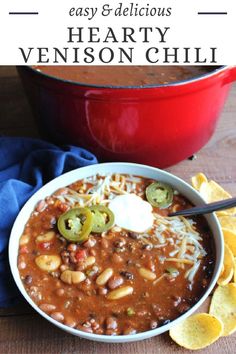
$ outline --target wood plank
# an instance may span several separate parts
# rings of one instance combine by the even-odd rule
[[[236,84],[232,88],[226,104],[221,116],[215,133],[207,145],[196,154],[196,160],[191,161],[187,160],[169,168],[168,171],[184,179],[188,182],[190,181],[190,177],[199,172],[203,172],[211,179],[213,179],[219,183],[235,196],[236,194],[236,160],[235,156],[236,148],[236,125],[235,121],[236,109]]]
[[[54,353],[95,353],[99,354],[108,353],[122,353],[124,352],[138,354],[136,353],[160,354],[165,353],[169,354],[174,353],[190,353],[192,352],[179,347],[169,338],[168,333],[143,341],[125,344],[110,344],[94,342],[82,339],[68,334],[53,326],[36,314],[28,314],[30,315],[4,317],[0,319],[0,352],[6,354],[14,354]],[[235,347],[236,339],[236,334],[222,338],[208,348],[209,349],[199,350],[198,353],[216,354],[225,353],[233,353],[232,349]]]
[[[39,136],[32,112],[25,94],[20,80],[17,75],[15,67],[0,67],[0,135],[18,136],[39,137]]]

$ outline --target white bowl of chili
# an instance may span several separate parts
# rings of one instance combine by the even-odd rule
[[[42,316],[56,326],[74,335],[92,340],[106,342],[130,342],[145,339],[162,333],[193,313],[204,302],[216,283],[219,276],[223,260],[223,239],[220,227],[215,214],[210,214],[200,218],[168,218],[167,214],[174,209],[203,204],[203,199],[193,188],[181,179],[166,172],[149,166],[127,163],[105,163],[76,169],[57,178],[45,185],[30,198],[20,212],[12,228],[9,245],[9,257],[12,274],[21,293],[31,306]],[[135,232],[131,229],[120,227],[116,213],[120,213],[119,202],[115,203],[113,225],[108,225],[106,209],[119,194],[126,195],[122,209],[129,213],[129,218],[142,218],[142,209],[135,208],[129,199],[129,194],[137,194],[136,198],[146,199],[139,204],[151,203],[153,218],[153,223],[150,229],[140,233]],[[58,231],[57,220],[67,214],[69,208],[70,216],[65,236],[62,228]],[[85,221],[89,222],[88,214],[82,214],[81,209],[92,212],[92,225],[88,232],[85,226]],[[77,216],[74,220],[70,210],[78,207],[82,216]],[[80,234],[80,239],[70,238],[73,227],[77,227],[76,235]],[[102,213],[96,209],[98,205],[103,205]]]

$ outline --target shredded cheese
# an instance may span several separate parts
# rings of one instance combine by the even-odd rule
[[[165,217],[159,214],[153,212],[154,221],[152,229],[140,234],[139,241],[144,245],[149,245],[161,251],[164,247],[168,247],[168,252],[169,258],[158,255],[159,262],[163,264],[166,262],[176,262],[180,268],[188,268],[185,273],[185,277],[189,282],[193,282],[195,276],[200,266],[202,258],[207,255],[202,245],[202,236],[197,232],[195,223],[193,219],[182,217]],[[83,179],[82,184],[78,192],[68,187],[65,194],[57,195],[53,197],[61,202],[65,203],[71,207],[84,207],[99,204],[108,205],[118,195],[135,194],[144,198],[144,192],[139,190],[137,194],[137,184],[142,183],[142,178],[130,175],[125,176],[118,173],[114,175],[110,174],[104,175],[94,175]],[[156,279],[155,283],[164,278],[164,274],[160,278]],[[176,190],[173,194],[179,194]]]
[[[181,258],[183,259],[175,258],[166,258],[165,260],[169,262],[181,263],[186,264],[192,264],[195,262],[188,259],[185,259]]]

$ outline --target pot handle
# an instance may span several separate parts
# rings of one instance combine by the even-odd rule
[[[229,82],[233,82],[236,81],[236,66],[232,66],[231,68],[230,66],[229,75]]]

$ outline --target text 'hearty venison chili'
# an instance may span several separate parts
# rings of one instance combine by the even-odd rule
[[[154,329],[175,319],[185,312],[197,302],[209,285],[214,268],[215,252],[213,238],[204,217],[185,218],[181,217],[167,217],[168,213],[191,206],[190,202],[170,186],[158,181],[131,175],[112,174],[103,176],[97,175],[83,179],[57,191],[52,195],[39,202],[25,227],[19,246],[18,267],[22,281],[28,294],[40,309],[56,320],[66,325],[89,333],[113,335],[132,334]]]

